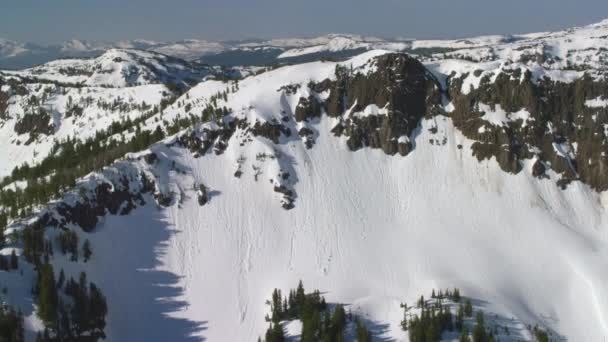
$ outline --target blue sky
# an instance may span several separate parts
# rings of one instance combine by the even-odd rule
[[[484,34],[517,33],[550,30],[592,23],[608,17],[608,1],[604,0],[423,0],[197,0],[15,0],[0,1],[0,38],[40,43],[53,43],[72,38],[110,41],[139,38],[159,40],[175,40],[193,38],[216,40],[302,36],[311,36],[333,32],[366,34],[384,37],[437,38],[453,38]]]

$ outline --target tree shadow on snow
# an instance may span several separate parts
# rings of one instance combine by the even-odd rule
[[[398,341],[396,339],[388,337],[382,336],[389,332],[390,323],[377,321],[369,319],[362,317],[358,317],[362,322],[369,330],[373,336],[373,341],[392,342]],[[355,339],[352,340],[355,341]]]
[[[534,326],[535,322],[524,322],[516,317],[508,317],[488,310],[489,302],[478,298],[468,297],[463,297],[462,304],[466,299],[470,300],[474,311],[473,317],[469,318],[465,318],[465,324],[471,332],[475,324],[475,313],[479,310],[483,311],[486,328],[493,332],[499,341],[520,341],[527,340],[532,333],[530,326]],[[555,331],[547,328],[546,323],[539,327],[548,332],[551,341],[566,341],[566,338]],[[528,309],[524,302],[519,305],[520,309],[526,310],[525,316],[530,317],[537,317],[539,321],[546,322],[547,320]],[[443,337],[458,339],[459,332],[445,333]],[[457,309],[456,304],[453,309]]]
[[[213,199],[213,198],[218,196],[221,195],[221,191],[217,190],[212,190],[208,191],[208,194],[209,200]]]
[[[372,334],[372,340],[382,342],[393,342],[397,341],[393,338],[382,336],[390,331],[390,324],[385,322],[377,321],[364,316],[357,315],[353,313],[351,318],[347,318],[347,325],[344,334],[344,342],[357,342],[356,333],[356,319],[360,320]],[[296,333],[286,336],[286,341],[291,342],[299,342],[301,339],[301,333]],[[327,303],[329,309],[332,313],[338,303]],[[341,303],[345,308],[348,314],[351,304],[345,303]],[[283,326],[285,330],[286,325],[293,324],[293,322],[283,322]]]
[[[162,269],[161,261],[167,250],[171,236],[178,233],[161,211],[155,206],[152,197],[146,196],[147,205],[136,209],[127,216],[106,216],[93,234],[100,235],[94,242],[95,255],[91,262],[98,264],[90,268],[103,291],[107,295],[109,309],[107,335],[110,340],[135,341],[205,341],[201,335],[207,328],[208,321],[182,318],[176,315],[187,307],[188,303],[183,300],[184,289],[180,284],[180,277],[176,274]]]

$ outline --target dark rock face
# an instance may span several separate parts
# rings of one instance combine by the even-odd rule
[[[321,116],[322,110],[322,104],[318,102],[314,96],[310,96],[307,98],[301,97],[297,106],[295,110],[295,118],[297,122],[301,122],[313,118],[317,118]]]
[[[532,172],[533,176],[540,178],[546,177],[545,173],[546,169],[545,165],[539,160],[536,160],[534,164],[533,163]]]
[[[608,137],[604,125],[608,124],[608,108],[589,108],[585,106],[586,100],[598,98],[608,93],[608,82],[594,80],[587,76],[570,83],[555,82],[547,78],[535,82],[529,72],[522,74],[520,70],[504,71],[491,83],[488,77],[482,79],[479,87],[465,94],[460,91],[463,79],[467,76],[449,80],[449,95],[456,109],[450,114],[455,125],[469,138],[478,141],[472,145],[474,155],[480,160],[495,157],[502,169],[515,174],[521,171],[521,160],[537,156],[540,161],[533,172],[542,175],[541,167],[548,166],[563,177],[561,182],[563,186],[574,180],[580,180],[598,191],[608,190]],[[499,105],[506,113],[514,113],[524,109],[530,113],[529,118],[512,120],[501,126],[492,125],[482,119],[483,114],[479,109],[480,102],[494,108]]]
[[[414,148],[408,140],[412,133],[424,116],[436,114],[441,98],[441,93],[437,82],[419,61],[404,54],[388,54],[373,59],[375,70],[367,75],[358,72],[353,74],[347,70],[336,69],[337,79],[332,88],[327,104],[327,111],[330,116],[341,116],[348,110],[352,113],[361,112],[370,105],[374,105],[386,112],[386,115],[351,116],[344,118],[341,123],[331,131],[336,135],[344,135],[348,137],[347,144],[352,151],[365,147],[378,148],[391,155],[398,153],[405,156]],[[401,137],[405,138],[399,143]]]
[[[275,192],[280,193],[284,195],[283,197],[282,206],[285,210],[289,210],[294,208],[296,206],[294,205],[295,199],[295,193],[284,185],[279,185],[281,186],[275,186],[274,189]]]
[[[302,138],[307,149],[311,149],[313,146],[315,142],[314,137],[314,130],[313,132],[310,128],[304,127],[299,130],[298,135]]]
[[[84,203],[78,203],[73,206],[70,206],[64,203],[59,204],[56,209],[59,214],[63,217],[66,223],[72,223],[80,226],[84,231],[89,232],[93,230],[98,222],[98,216],[106,215],[106,211],[113,215],[126,215],[138,205],[145,205],[141,192],[134,194],[129,190],[129,184],[127,180],[123,178],[122,182],[122,189],[113,188],[111,184],[105,183],[99,184],[95,189],[93,198],[86,198]]]
[[[283,86],[276,91],[282,91],[287,95],[291,95],[296,93],[300,87],[300,84],[289,84],[291,85],[287,85]]]
[[[163,207],[170,207],[173,202],[173,198],[172,194],[165,194],[161,192],[156,192],[155,194],[154,192],[154,197],[158,204],[159,205]]]
[[[564,187],[574,180],[579,180],[599,191],[608,190],[608,126],[608,107],[590,108],[585,105],[586,100],[608,98],[608,81],[596,80],[587,75],[571,83],[556,82],[548,78],[536,80],[529,71],[502,69],[493,81],[491,75],[482,76],[482,70],[474,71],[475,77],[482,77],[480,86],[465,93],[461,91],[464,80],[468,75],[448,78],[447,89],[442,89],[432,75],[416,60],[404,54],[388,54],[373,59],[372,71],[367,75],[340,67],[336,68],[336,80],[309,85],[316,92],[330,90],[330,95],[323,107],[329,116],[340,118],[340,122],[331,130],[335,136],[346,136],[348,149],[355,150],[366,147],[379,148],[388,154],[408,155],[414,147],[412,134],[422,118],[442,114],[450,116],[458,129],[468,138],[475,141],[472,145],[472,153],[479,161],[495,158],[502,170],[516,174],[522,170],[522,160],[537,157],[532,172],[536,177],[546,177],[545,172],[549,168],[561,175],[560,186]],[[485,114],[480,108],[481,103],[496,111],[498,106],[507,113],[515,113],[524,110],[530,114],[512,118],[500,126],[483,119]],[[304,121],[310,118],[312,100],[302,98],[296,109],[296,121]],[[362,111],[370,105],[375,105],[382,110],[382,115],[351,115]],[[455,110],[445,114],[440,108],[442,94],[451,100]],[[307,130],[301,130],[300,136],[308,136]]]
[[[33,138],[39,134],[50,135],[54,133],[54,128],[51,122],[51,118],[48,112],[42,109],[38,114],[25,114],[20,120],[15,123],[14,129],[16,133],[21,134],[29,133]]]
[[[291,130],[288,128],[277,122],[266,122],[262,124],[257,121],[250,129],[254,136],[262,136],[272,141],[276,144],[279,144],[279,139],[282,134],[287,137],[291,137]]]
[[[149,153],[144,156],[144,161],[145,159],[146,163],[151,164],[149,165],[156,163],[154,162],[158,161],[158,156],[155,154],[157,153],[151,152],[153,153]]]
[[[222,127],[214,130],[212,129],[204,128],[201,135],[194,131],[187,135],[183,135],[178,138],[178,144],[189,149],[193,153],[196,158],[205,154],[213,147],[216,155],[222,154],[228,146],[228,142],[236,130],[239,123],[238,121],[234,121],[226,124]]]
[[[206,185],[201,184],[200,186],[199,184],[199,189],[197,193],[197,199],[200,206],[204,206],[209,200],[209,197],[207,189],[205,186]]]

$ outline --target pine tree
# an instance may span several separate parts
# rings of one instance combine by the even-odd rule
[[[429,324],[426,329],[425,335],[426,341],[433,342],[439,342],[441,335],[437,328],[435,324]]]
[[[549,342],[549,337],[546,331],[545,331],[537,326],[535,326],[533,330],[534,336],[537,342]]]
[[[449,331],[453,331],[454,330],[454,326],[452,318],[452,314],[451,311],[448,306],[445,306],[443,312],[442,321],[442,325],[443,329],[445,329]]]
[[[57,330],[57,337],[62,340],[69,340],[73,339],[73,336],[71,328],[71,323],[67,308],[65,304],[60,300],[58,305],[59,309],[59,322]]]
[[[462,330],[464,326],[464,323],[465,309],[463,304],[460,304],[458,310],[455,323],[455,328],[458,330]]]
[[[1,307],[0,310],[0,341],[15,342],[24,342],[23,321],[23,317],[21,313],[17,313],[14,309],[5,307]]]
[[[302,318],[302,327],[301,342],[315,342],[319,340],[319,334],[321,327],[320,313],[315,310],[308,313]]]
[[[487,341],[488,338],[487,333],[485,329],[483,313],[482,311],[478,311],[476,315],[476,325],[474,326],[473,333],[473,341],[476,342],[483,342]]]
[[[38,315],[47,327],[51,327],[55,326],[57,319],[57,308],[58,298],[53,268],[51,264],[45,263],[39,271],[37,291],[38,289]]]
[[[273,330],[273,334],[276,342],[281,342],[285,341],[285,337],[284,330],[281,324],[274,324]]]
[[[11,269],[16,270],[18,269],[18,258],[15,252],[15,250],[12,250],[10,259]]]
[[[346,327],[346,314],[343,305],[337,304],[334,311],[332,318],[332,333],[334,341],[340,341],[344,340],[344,331]]]
[[[82,249],[84,260],[85,263],[89,260],[92,255],[92,251],[90,242],[87,238],[83,244]]]
[[[283,302],[282,315],[284,319],[287,318],[289,318],[289,308],[287,299],[286,296],[283,300]]]
[[[421,296],[419,299],[417,305],[418,303],[418,308],[424,308],[425,304],[424,296]]]
[[[471,302],[468,298],[465,303],[464,312],[466,317],[472,317],[473,314],[473,310]]]
[[[292,318],[296,316],[297,314],[297,306],[295,296],[295,291],[292,289],[289,294],[288,303],[289,317]]]
[[[65,270],[61,269],[57,283],[57,288],[61,289],[62,288],[65,281],[65,276],[64,271]]]
[[[460,297],[460,292],[458,288],[455,288],[453,292],[453,295],[452,295],[454,302],[460,302],[461,296]]]
[[[302,312],[306,298],[305,292],[302,281],[300,279],[298,286],[296,290],[295,298],[298,314],[302,315]]]
[[[91,282],[89,286],[89,301],[91,336],[99,338],[105,339],[106,335],[105,335],[104,331],[106,324],[106,318],[108,310],[107,305],[106,299],[105,297],[95,284]]]
[[[464,326],[463,326],[459,340],[459,342],[470,342],[469,334],[467,328]]]
[[[272,322],[277,323],[282,320],[282,297],[281,292],[280,290],[275,288],[272,295],[271,310],[272,314],[271,318]]]
[[[70,294],[73,298],[72,316],[73,318],[74,328],[77,334],[80,335],[84,332],[89,330],[90,326],[89,322],[90,318],[90,312],[86,274],[81,271],[78,284],[72,283],[70,291]],[[66,292],[67,294],[67,287]]]
[[[267,330],[265,337],[265,342],[284,342],[285,340],[285,336],[283,328],[281,324],[277,323],[272,324],[272,322]]]
[[[323,317],[323,322],[322,329],[325,335],[326,336],[330,337],[331,333],[331,314],[328,309],[324,314]]]
[[[357,342],[371,342],[372,340],[372,336],[370,332],[361,321],[357,319],[356,324],[356,330]]]

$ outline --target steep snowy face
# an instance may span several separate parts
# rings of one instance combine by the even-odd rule
[[[207,67],[192,64],[176,58],[156,53],[137,50],[111,49],[95,59],[71,59],[59,60],[21,71],[6,72],[7,74],[50,81],[91,86],[114,87],[125,87],[150,84],[171,83],[178,86],[191,85],[201,80],[210,73]]]

